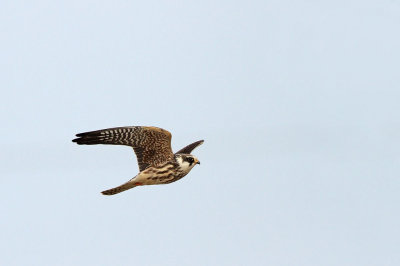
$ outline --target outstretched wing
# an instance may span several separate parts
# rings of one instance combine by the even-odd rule
[[[176,153],[190,154],[193,150],[204,142],[204,140],[201,140],[197,141],[189,145],[188,145],[177,152]]]
[[[152,166],[157,166],[173,159],[174,155],[171,148],[171,133],[161,128],[153,127],[131,126],[133,127],[118,127],[76,134],[77,138],[72,141],[82,145],[106,144],[117,145],[125,145],[133,147],[136,154],[140,171],[142,171],[151,165]]]

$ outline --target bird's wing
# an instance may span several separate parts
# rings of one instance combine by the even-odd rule
[[[192,151],[204,142],[204,140],[201,140],[197,141],[193,143],[188,145],[177,152],[176,153],[190,154]]]
[[[76,134],[77,138],[73,140],[74,143],[87,145],[100,144],[123,145],[132,146],[136,154],[140,171],[142,171],[149,166],[157,166],[173,159],[174,155],[171,148],[171,133],[163,129],[155,127],[150,127],[135,126],[131,127],[118,127]]]

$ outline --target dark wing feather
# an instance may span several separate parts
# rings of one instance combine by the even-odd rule
[[[171,147],[171,133],[163,129],[155,127],[150,127],[135,126],[131,127],[118,127],[76,134],[77,138],[72,141],[82,145],[106,144],[117,145],[125,145],[133,147],[136,154],[140,171],[142,171],[151,165],[153,166],[157,166],[173,159],[174,156]]]
[[[193,143],[188,145],[177,152],[175,153],[189,154],[197,147],[203,143],[204,141],[205,140],[200,140],[198,141],[197,141]]]

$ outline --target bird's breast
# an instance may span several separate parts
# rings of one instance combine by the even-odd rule
[[[159,167],[150,167],[142,171],[138,176],[138,180],[140,179],[143,183],[148,184],[165,184],[173,182],[181,178],[186,174],[182,173],[177,165],[172,163],[168,163]]]

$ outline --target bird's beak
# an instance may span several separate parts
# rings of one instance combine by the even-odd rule
[[[200,165],[200,161],[198,161],[195,163]]]

